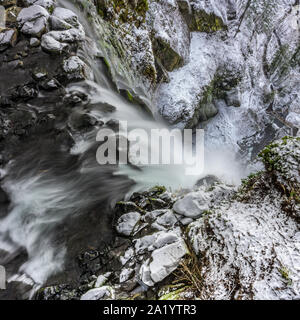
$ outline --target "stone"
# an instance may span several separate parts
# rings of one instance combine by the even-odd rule
[[[41,45],[42,49],[49,53],[59,54],[68,47],[67,44],[62,43],[56,40],[48,33],[48,34],[43,35],[41,41]]]
[[[72,25],[69,24],[63,20],[62,20],[55,16],[50,16],[49,20],[50,24],[52,30],[59,30],[57,31],[63,30],[67,30],[72,28]]]
[[[103,287],[91,289],[81,296],[80,300],[101,300],[105,298],[109,298],[114,299],[114,289],[109,286],[103,286]]]
[[[39,18],[43,18],[41,17],[47,18],[50,16],[49,15],[48,11],[44,8],[38,5],[33,5],[27,8],[23,8],[19,14],[17,18],[20,28],[21,27],[27,22],[29,21],[33,21]]]
[[[27,35],[30,35],[36,37],[41,37],[42,34],[46,32],[47,28],[47,21],[46,19],[42,17],[43,18],[39,18],[33,21],[29,21],[25,23],[21,29],[21,32]]]
[[[118,233],[121,235],[129,236],[133,233],[136,226],[139,222],[141,218],[141,217],[140,213],[136,212],[133,212],[125,214],[119,218],[116,228]]]
[[[17,18],[18,23],[22,33],[36,37],[40,37],[41,35],[47,31],[47,26],[49,15],[48,11],[44,8],[38,5],[32,5],[31,7],[25,8],[22,9]]]
[[[17,40],[17,36],[18,34],[16,29],[4,29],[4,30],[0,32],[0,51],[3,50],[4,50],[10,46],[14,46],[16,44]]]
[[[30,39],[30,43],[29,43],[31,47],[36,47],[40,45],[40,40],[37,38],[34,37]]]
[[[38,5],[45,8],[51,12],[53,10],[54,6],[54,1],[52,0],[23,0],[24,4],[28,7],[32,5]]]
[[[127,281],[132,278],[135,272],[134,269],[126,268],[124,268],[121,272],[119,278],[119,282],[122,283],[126,282]]]
[[[72,56],[67,59],[63,61],[63,70],[68,74],[68,78],[72,79],[77,78],[82,79],[80,78],[84,78],[84,67],[85,65],[83,61],[77,56]]]
[[[108,272],[103,275],[98,276],[95,283],[94,287],[97,288],[99,288],[103,286],[108,280],[111,274],[111,272]]]
[[[185,244],[184,240],[180,239],[180,240],[171,244],[165,246],[159,249],[153,251],[151,255],[151,259],[148,259],[142,266],[140,270],[140,275],[142,282],[149,286],[152,286],[156,283],[160,282],[173,272],[179,265],[181,260],[188,252],[187,248]]]
[[[46,34],[49,36],[50,36],[57,41],[61,42],[72,43],[79,41],[83,41],[84,39],[85,34],[83,30],[84,29],[79,29],[71,28],[73,29],[58,31],[51,31]]]
[[[207,194],[206,196],[204,193],[199,194],[201,193],[192,192],[183,198],[176,201],[173,207],[173,210],[177,213],[186,217],[191,218],[196,218],[200,217],[203,213],[205,211],[209,210],[209,205],[210,199]]]
[[[59,7],[56,7],[53,12],[53,16],[54,16],[66,22],[76,28],[77,27],[79,26],[78,18],[76,14],[72,11],[68,9]]]

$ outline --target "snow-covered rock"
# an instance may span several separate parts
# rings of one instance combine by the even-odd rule
[[[22,33],[36,37],[40,37],[41,35],[47,31],[48,22],[49,14],[47,10],[41,6],[39,5],[33,5],[27,8],[23,8],[20,12],[17,18],[18,23]]]
[[[117,224],[117,229],[118,233],[119,233],[126,236],[130,236],[134,232],[135,228],[139,221],[140,221],[141,217],[140,213],[136,212],[132,212],[121,216],[118,221]]]
[[[67,48],[67,44],[66,43],[62,43],[54,39],[51,35],[47,34],[46,34],[42,36],[41,43],[41,47],[47,52],[51,53],[60,54],[63,50]]]

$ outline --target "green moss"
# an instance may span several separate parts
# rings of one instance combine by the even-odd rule
[[[191,20],[190,27],[191,31],[196,31],[210,33],[216,32],[222,30],[226,30],[228,26],[226,26],[221,18],[212,13],[206,13],[206,12],[202,10],[200,11],[194,12],[193,17],[194,15],[194,19]]]
[[[279,269],[279,271],[283,279],[286,280],[288,285],[292,285],[292,281],[290,277],[290,273],[288,269],[285,267],[283,267]]]
[[[165,294],[158,299],[160,300],[179,300],[183,298],[180,297],[180,293],[184,292],[187,288],[188,287],[183,287],[185,288],[176,289],[178,290],[172,291],[170,292]]]
[[[135,23],[136,26],[139,27],[141,23],[145,22],[146,13],[149,9],[148,0],[138,0],[136,4],[134,1],[122,0],[96,0],[97,9],[100,16],[104,19],[110,21],[113,25],[115,20],[117,20],[122,23]]]
[[[174,50],[171,47],[169,43],[162,39],[158,38],[159,39],[154,39],[152,45],[153,45],[153,49],[154,55],[156,59],[166,70],[171,72],[172,71],[177,68],[183,65],[183,60],[181,56]]]
[[[276,170],[281,171],[281,166],[279,163],[280,157],[278,151],[275,149],[279,147],[279,145],[274,143],[269,145],[264,149],[261,152],[258,156],[261,158],[265,165],[267,171],[271,171]]]
[[[157,185],[158,186],[154,186],[150,191],[153,191],[157,193],[158,194],[164,194],[162,193],[166,192],[166,187]]]
[[[127,92],[126,90],[128,100],[133,103],[134,101],[134,99],[132,95],[128,89]]]

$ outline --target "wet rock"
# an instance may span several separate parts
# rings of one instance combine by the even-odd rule
[[[116,228],[118,233],[122,235],[129,236],[131,236],[133,233],[137,225],[141,218],[141,217],[140,213],[136,212],[132,212],[122,215],[118,220]]]
[[[76,113],[72,113],[69,119],[69,124],[72,129],[76,131],[77,130],[89,129],[95,126],[97,122],[96,118],[88,114],[84,114],[78,113],[74,112]]]
[[[96,287],[94,288],[99,288],[103,286],[108,281],[110,276],[111,276],[111,272],[108,272],[104,274],[97,277],[96,281],[94,286]]]
[[[41,45],[42,49],[49,53],[56,54],[60,54],[65,50],[67,49],[68,45],[64,43],[62,43],[54,39],[51,35],[47,34],[45,34],[44,36],[43,34],[41,41]]]
[[[72,11],[68,9],[59,7],[56,7],[53,12],[53,16],[54,16],[59,19],[64,21],[70,25],[76,28],[79,26],[78,18],[76,14]]]
[[[34,37],[30,39],[30,46],[32,47],[36,47],[40,45],[40,40],[38,38],[34,38]]]
[[[132,211],[143,213],[145,212],[140,208],[133,202],[129,201],[120,201],[116,204],[115,209],[115,211],[118,216],[125,213],[134,212]]]
[[[49,15],[48,11],[44,8],[38,5],[33,5],[27,8],[23,8],[19,14],[17,20],[22,33],[33,36],[38,37],[39,37],[44,33],[46,32]]]
[[[53,11],[54,5],[54,0],[23,0],[24,4],[28,7],[34,5],[38,5],[45,8],[50,12]]]
[[[84,62],[78,57],[76,56],[71,56],[71,57],[63,61],[63,70],[66,72],[68,79],[74,79],[81,80],[85,78],[85,74],[84,70],[85,66]]]
[[[126,268],[125,269],[124,268],[120,274],[119,281],[121,283],[123,283],[129,280],[133,277],[135,273],[134,269]]]
[[[18,34],[16,29],[5,29],[0,32],[0,51],[2,51],[6,49],[10,46],[14,46],[16,43]]]
[[[9,203],[9,199],[6,193],[2,188],[0,185],[0,205]]]
[[[51,37],[57,41],[64,43],[75,43],[79,41],[83,41],[85,37],[85,33],[84,33],[83,29],[79,29],[71,28],[73,29],[58,31],[51,31],[46,34],[46,35]]]
[[[63,20],[62,20],[55,16],[51,16],[49,20],[50,24],[52,30],[67,30],[72,28],[72,25],[71,25]]]

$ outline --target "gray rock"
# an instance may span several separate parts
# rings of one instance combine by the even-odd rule
[[[175,203],[173,207],[174,211],[179,214],[189,218],[196,218],[200,217],[203,213],[205,211],[209,210],[210,197],[204,193],[200,193],[192,192],[184,197],[184,198],[177,201]]]
[[[140,213],[136,212],[132,212],[124,215],[119,218],[116,228],[118,233],[122,235],[129,236],[133,233],[136,226],[139,222],[141,218],[141,217]]]
[[[54,1],[52,0],[23,0],[25,6],[38,5],[43,7],[49,10],[50,12],[54,7]]]
[[[35,37],[39,37],[44,33],[47,31],[47,22],[46,18],[42,17],[33,21],[29,21],[25,22],[21,29],[21,32],[27,35],[30,35]]]
[[[109,286],[103,286],[103,287],[91,289],[81,296],[80,300],[101,300],[107,298],[115,299],[114,298],[114,289]]]
[[[71,10],[59,7],[56,7],[53,12],[53,16],[54,16],[66,22],[76,28],[77,27],[79,26],[78,18],[76,14],[72,11]]]
[[[50,24],[52,30],[67,30],[72,28],[72,25],[71,25],[63,20],[62,20],[55,16],[50,16],[49,20]]]
[[[40,45],[40,40],[38,38],[34,38],[34,37],[30,39],[30,46],[32,47],[36,47]]]
[[[48,35],[55,39],[56,41],[69,43],[73,43],[79,41],[83,41],[85,37],[85,33],[84,33],[83,29],[79,29],[71,28],[73,29],[58,31],[52,31],[48,32]]]
[[[84,67],[85,65],[83,61],[77,56],[71,56],[71,57],[63,61],[63,70],[68,74],[68,78],[71,79],[83,79],[84,77]]]
[[[67,44],[63,43],[60,42],[56,40],[48,33],[48,34],[43,35],[41,41],[41,48],[47,52],[52,53],[59,54],[68,47]]]
[[[33,5],[29,7],[22,9],[17,18],[17,20],[18,24],[21,29],[21,32],[27,35],[31,35],[36,37],[40,37],[41,35],[47,31],[47,27],[49,15],[48,11],[44,8],[38,5]]]
[[[29,21],[33,21],[37,19],[42,17],[47,18],[49,17],[49,14],[47,10],[39,5],[33,5],[27,8],[23,8],[19,14],[17,18],[17,22],[18,22],[20,27],[22,27],[24,23],[28,22]]]
[[[188,252],[184,240],[180,239],[180,240],[171,244],[165,246],[152,252],[151,259],[148,259],[142,266],[140,270],[140,277],[143,282],[144,283],[149,286],[153,286],[154,284],[163,280],[175,270],[178,266],[181,260]]]
[[[4,30],[0,32],[0,51],[1,51],[9,47],[9,46],[13,46],[16,44],[17,40],[17,30],[13,29],[4,29]]]
[[[109,276],[110,278],[111,272],[107,272],[109,273],[105,273],[104,275],[97,276],[99,277],[97,278],[94,286],[95,288],[99,288],[103,286],[108,280]]]
[[[122,270],[119,277],[119,282],[122,283],[126,282],[127,281],[133,277],[134,273],[134,269],[128,268],[126,268]]]

